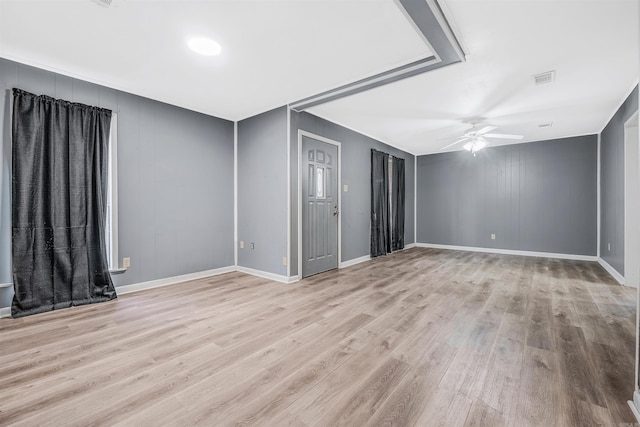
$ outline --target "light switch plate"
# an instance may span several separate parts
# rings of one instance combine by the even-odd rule
[[[130,257],[124,257],[122,261],[122,264],[123,268],[129,268],[131,266],[131,262]]]

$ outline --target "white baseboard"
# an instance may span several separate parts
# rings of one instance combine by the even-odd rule
[[[263,271],[246,267],[240,266],[236,266],[236,271],[267,279],[268,279],[283,283],[292,283],[298,281],[298,276],[292,276],[290,277],[273,273]]]
[[[627,401],[628,404],[637,421],[640,423],[640,413],[638,409],[632,401]]]
[[[541,252],[517,250],[502,249],[494,248],[487,248],[459,246],[423,243],[416,243],[417,247],[464,251],[487,253],[535,257],[587,261],[596,261],[598,260],[597,256],[592,256],[569,254],[565,254],[545,252]]]
[[[459,246],[424,243],[417,243],[417,247],[465,251],[500,254],[524,256],[539,257],[561,259],[586,261],[597,262],[621,285],[625,285],[625,278],[619,273],[605,261],[603,259],[596,256],[591,256],[568,254],[513,250],[490,248],[486,248]]]
[[[0,318],[7,318],[11,317],[11,308],[10,306],[8,307],[0,307]],[[13,287],[13,283],[0,283],[0,289],[9,289]]]
[[[341,262],[339,266],[339,268],[345,268],[361,263],[368,261],[372,259],[370,255],[366,255],[364,256],[345,261]],[[413,248],[417,246],[415,242],[410,244],[406,244],[404,248],[399,250],[400,251],[407,250]],[[392,252],[395,253],[396,251]]]
[[[244,267],[229,266],[220,268],[187,274],[183,275],[126,285],[115,287],[117,295],[123,295],[149,289],[157,288],[177,284],[188,281],[237,271],[268,279],[284,283],[293,283],[299,280],[299,276],[294,276],[288,277]],[[11,307],[2,307],[0,310],[0,318],[11,317]]]
[[[370,255],[366,255],[361,257],[360,257],[345,261],[344,261],[340,263],[339,268],[345,268],[361,263],[368,261],[371,259]]]
[[[633,398],[633,400],[628,400],[628,404],[637,421],[640,423],[640,395],[638,391],[634,391]]]
[[[602,258],[598,258],[597,262],[621,285],[625,285],[625,280],[623,276]]]
[[[139,291],[161,287],[236,271],[283,283],[293,283],[300,280],[299,275],[289,277],[241,266],[229,266],[215,269],[133,284],[116,287],[117,294],[122,295]],[[596,261],[620,283],[624,285],[624,278],[603,259],[590,256],[525,251],[470,247],[421,243],[413,243],[405,246],[404,250],[410,249],[414,247],[432,248],[513,255],[529,256],[590,261]],[[340,263],[339,268],[345,268],[371,260],[370,255],[366,255]],[[11,317],[11,307],[1,307],[0,312],[0,318]]]
[[[150,281],[127,285],[116,287],[116,294],[121,295],[144,290],[166,286],[192,280],[199,279],[206,277],[218,275],[235,271],[235,266],[229,266],[216,269],[209,270],[160,279]]]

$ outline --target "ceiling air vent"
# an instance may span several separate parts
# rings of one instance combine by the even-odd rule
[[[107,7],[111,6],[113,0],[90,0],[94,3],[98,5],[103,7]]]
[[[539,85],[551,83],[554,81],[555,77],[555,71],[549,71],[544,73],[538,74],[533,76],[534,78],[535,85]]]
[[[546,122],[542,123],[539,123],[538,127],[541,128],[548,128],[552,127],[553,123],[554,122]]]

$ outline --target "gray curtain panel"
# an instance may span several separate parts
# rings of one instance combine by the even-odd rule
[[[390,237],[391,233],[388,215],[389,211],[389,206],[388,189],[389,185],[388,176],[388,167],[389,155],[385,153],[372,149],[371,152],[371,245],[370,249],[371,257],[375,257],[385,255],[391,251],[391,246]]]
[[[392,175],[393,174],[391,186],[392,186],[392,215],[393,219],[392,250],[399,250],[404,248],[405,195],[405,163],[404,159],[393,157]]]
[[[104,236],[106,208],[108,151],[111,111],[43,96],[38,96],[13,88],[12,207],[12,236],[14,297],[12,305],[12,317],[19,317],[72,306],[107,301],[117,297],[108,270]]]

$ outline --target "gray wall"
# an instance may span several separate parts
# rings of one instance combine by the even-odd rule
[[[596,256],[597,249],[597,136],[586,136],[488,148],[478,153],[476,157],[465,151],[419,156],[417,178],[418,182],[417,209],[418,243],[425,243]],[[491,234],[496,234],[496,240],[491,240]]]
[[[132,266],[125,274],[114,276],[116,286],[135,283],[233,265],[233,123],[129,94],[6,60],[0,58],[0,80],[3,86],[0,102],[0,134],[2,138],[2,159],[0,166],[0,282],[11,282],[10,255],[11,251],[10,210],[10,188],[9,89],[16,87],[35,93],[111,109],[118,113],[119,257],[131,257]],[[11,289],[0,292],[0,307],[9,306]]]
[[[287,267],[283,265],[282,258],[287,256],[287,112],[286,106],[238,122],[238,240],[245,243],[244,249],[238,249],[238,265],[284,276],[287,276]],[[255,249],[249,248],[253,241]]]
[[[601,231],[600,256],[620,274],[624,276],[624,136],[624,122],[638,110],[638,87],[636,87],[614,115],[601,133],[600,151],[601,161]],[[608,244],[611,244],[611,250],[608,250]]]
[[[291,238],[291,275],[297,275],[297,226],[297,185],[298,133],[299,129],[340,142],[342,149],[342,162],[341,167],[342,185],[348,185],[348,193],[342,190],[341,223],[342,236],[341,261],[346,261],[368,255],[370,251],[370,148],[380,150],[405,160],[406,174],[406,191],[405,246],[414,242],[414,234],[415,160],[414,156],[371,138],[306,112],[298,113],[291,111],[291,168],[292,184],[291,189],[292,211]]]

